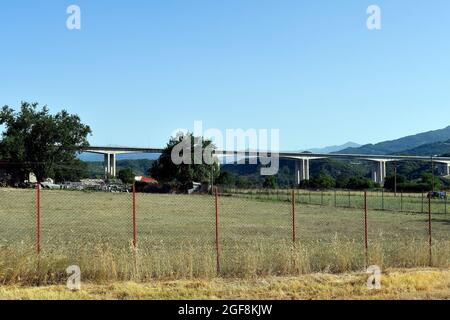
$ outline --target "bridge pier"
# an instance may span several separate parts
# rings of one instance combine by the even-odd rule
[[[114,153],[105,153],[104,156],[104,162],[105,176],[106,178],[111,177],[116,177],[116,154]]]
[[[295,183],[300,186],[301,181],[308,180],[310,180],[310,160],[306,158],[304,158],[295,161]]]
[[[437,161],[433,160],[434,167],[435,169],[438,168],[438,174],[442,176],[446,177],[450,176],[450,161],[438,160]]]
[[[450,162],[440,162],[443,166],[441,170],[440,171],[443,175],[444,176],[449,176],[450,174]]]
[[[375,161],[375,167],[372,174],[374,182],[379,184],[382,186],[383,186],[387,175],[386,165],[387,161],[383,161]]]

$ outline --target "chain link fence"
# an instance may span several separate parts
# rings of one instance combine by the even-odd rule
[[[37,224],[37,200],[38,198],[36,190],[31,189],[21,190],[2,188],[0,188],[0,246],[19,246],[27,248],[31,248],[36,244]]]
[[[56,248],[69,248],[74,250],[80,248],[87,248],[100,245],[108,245],[114,247],[120,247],[129,246],[133,238],[132,211],[132,193],[119,193],[92,191],[60,190],[54,190],[40,189],[40,245],[43,250],[52,250]]]
[[[450,266],[450,214],[446,214],[446,199],[432,199],[425,195],[378,192],[283,190],[216,189],[210,194],[167,194],[135,193],[134,187],[125,192],[34,189],[13,189],[1,188],[0,193],[0,247],[5,248],[20,247],[35,251],[40,255],[68,254],[75,263],[81,252],[92,253],[89,263],[111,251],[111,260],[117,252],[128,253],[120,258],[128,260],[131,252],[133,258],[130,274],[138,270],[141,278],[212,275],[235,276],[249,276],[261,274],[294,274],[320,271],[335,272],[358,270],[369,264],[400,267],[435,266]]]

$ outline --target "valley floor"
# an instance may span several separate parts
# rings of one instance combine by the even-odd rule
[[[393,269],[384,271],[381,281],[382,288],[378,290],[369,290],[366,285],[368,275],[363,273],[333,274],[314,274],[295,277],[269,277],[250,279],[229,279],[223,278],[199,280],[156,281],[147,283],[119,282],[108,284],[92,284],[84,283],[80,292],[71,292],[64,285],[38,287],[0,286],[0,299],[49,299],[53,300],[64,299],[90,300],[101,299],[113,300],[118,299],[149,299],[153,300],[182,299],[265,299],[273,300],[280,299],[287,300],[324,299],[450,299],[450,269]]]

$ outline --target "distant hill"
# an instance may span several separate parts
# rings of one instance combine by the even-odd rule
[[[350,148],[357,148],[361,146],[360,144],[353,142],[348,142],[342,145],[336,145],[320,148],[314,148],[306,150],[304,151],[308,151],[314,153],[322,153],[326,154],[329,153],[338,152],[345,149]]]
[[[369,144],[356,148],[348,148],[340,151],[337,153],[360,154],[383,154],[406,153],[407,150],[412,150],[418,147],[423,145],[430,144],[438,142],[447,141],[450,139],[450,126],[443,129],[421,133],[414,135],[409,136],[394,140],[381,142],[376,144]]]
[[[437,155],[441,156],[446,154],[450,154],[450,140],[449,140],[442,142],[438,142],[427,144],[422,145],[412,149],[406,150],[403,151],[398,153],[399,154],[411,155],[422,156],[426,156]]]

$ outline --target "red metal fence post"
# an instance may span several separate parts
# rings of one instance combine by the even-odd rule
[[[428,224],[429,248],[429,262],[430,268],[432,265],[432,224],[431,220],[432,206],[432,198],[430,194],[428,197],[429,198],[428,219]]]
[[[219,198],[218,189],[216,186],[215,191],[215,218],[216,238],[216,261],[217,273],[219,276],[220,272],[220,252],[219,233],[219,204],[218,202]]]
[[[137,237],[136,218],[136,190],[134,182],[133,185],[132,191],[133,215],[133,245],[135,249],[137,245]]]
[[[40,208],[41,204],[40,203],[40,183],[38,182],[36,186],[36,204],[37,208],[36,209],[36,245],[37,253],[39,256],[41,249],[41,245],[40,241],[41,235],[41,230],[40,221],[41,219],[40,214],[41,216]]]
[[[295,210],[296,212],[295,203],[295,192],[296,191],[292,190],[292,238],[293,244],[295,247],[296,237],[296,223]]]
[[[364,194],[364,235],[365,247],[366,267],[368,264],[368,206],[367,195],[367,191],[365,191]]]

